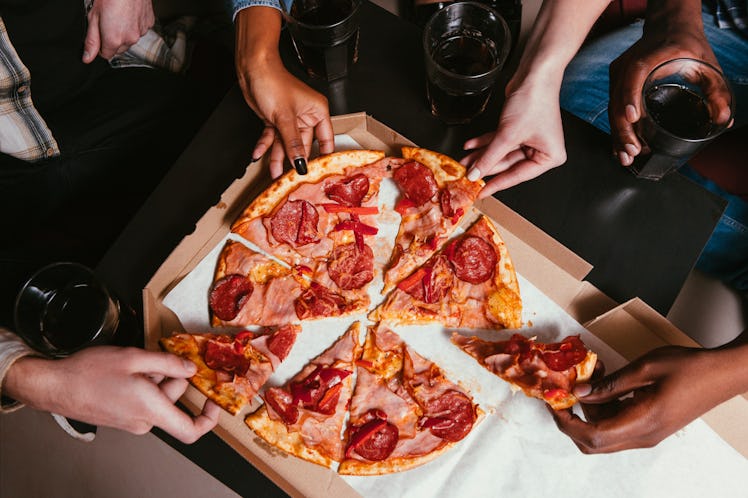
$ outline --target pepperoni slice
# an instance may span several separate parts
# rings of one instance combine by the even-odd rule
[[[492,245],[479,237],[470,235],[458,240],[449,252],[449,259],[453,266],[455,275],[461,280],[474,284],[479,284],[488,280],[493,276],[497,260],[497,255]]]
[[[542,353],[542,357],[547,366],[554,371],[564,371],[571,368],[585,359],[587,355],[587,350],[584,344],[578,336],[569,336],[559,343],[546,345],[546,350]]]
[[[236,317],[246,301],[251,295],[254,289],[252,282],[243,275],[233,274],[224,277],[215,282],[209,294],[209,306],[215,316],[221,320],[226,321],[231,321]]]
[[[368,192],[370,184],[367,175],[360,173],[350,177],[339,181],[326,187],[325,192],[326,196],[330,199],[346,206],[360,206],[362,201]]]
[[[234,342],[214,340],[209,340],[206,345],[204,360],[207,366],[214,370],[218,370],[237,375],[242,376],[248,371],[251,361],[240,352],[237,352],[234,346]]]
[[[302,320],[309,318],[338,316],[345,311],[347,304],[343,297],[318,284],[313,283],[309,288],[305,289],[299,297],[294,301],[294,305],[297,317]]]
[[[410,161],[394,171],[393,178],[406,198],[413,202],[416,206],[420,206],[426,203],[439,191],[438,186],[432,171],[427,167],[416,161]]]
[[[287,425],[291,425],[297,422],[299,415],[298,407],[294,403],[292,395],[283,389],[275,387],[271,387],[266,392],[264,397],[269,406],[276,412],[283,422]]]
[[[451,194],[447,188],[441,190],[439,194],[439,200],[443,215],[448,218],[455,216],[455,212],[451,204]]]
[[[423,427],[428,427],[434,435],[443,439],[454,442],[463,439],[470,431],[475,421],[475,412],[471,401],[464,393],[450,389],[438,397],[428,402],[425,408],[426,414],[425,418],[421,423]]]
[[[381,461],[386,459],[394,450],[399,439],[399,431],[397,427],[383,419],[379,418],[374,418],[354,430],[351,435],[350,443],[345,455],[350,456],[354,452],[365,459],[373,461]]]
[[[372,249],[366,244],[362,244],[363,250],[359,250],[358,243],[351,243],[335,247],[332,258],[328,263],[327,269],[330,277],[341,289],[347,290],[358,289],[373,280],[373,262],[374,258]]]
[[[314,205],[305,200],[289,200],[282,205],[271,218],[270,223],[271,233],[276,240],[294,246],[301,246],[319,241],[318,227],[319,215]]]
[[[290,325],[286,325],[276,330],[268,339],[267,346],[269,351],[278,357],[281,361],[286,358],[295,342],[297,336],[296,329]]]

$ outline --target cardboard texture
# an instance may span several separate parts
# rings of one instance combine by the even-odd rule
[[[490,198],[479,202],[476,206],[495,221],[510,252],[517,271],[590,331],[630,360],[653,348],[669,344],[697,346],[695,342],[639,299],[619,305],[583,279],[592,268],[589,264],[496,199]],[[199,220],[193,233],[184,238],[154,275],[143,291],[146,349],[159,350],[158,339],[183,328],[176,317],[161,301],[227,233],[232,222],[249,201],[269,184],[264,164],[257,162],[248,165],[245,175],[232,183],[222,195],[220,201]],[[326,497],[358,496],[354,490],[330,470],[275,451],[267,451],[267,446],[245,426],[242,419],[222,412],[216,432],[226,442],[291,496]],[[383,150],[390,154],[398,154],[401,146],[415,144],[364,113],[333,117],[335,133],[348,135],[366,148]],[[703,419],[742,454],[748,457],[748,431],[744,431],[742,422],[748,418],[748,399],[740,396],[706,414]],[[182,401],[197,414],[205,399],[197,390],[190,388]]]

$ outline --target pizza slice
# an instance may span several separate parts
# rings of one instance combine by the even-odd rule
[[[371,237],[377,234],[378,196],[381,181],[388,173],[390,160],[381,151],[363,150],[351,150],[318,157],[309,162],[309,174],[302,176],[290,170],[254,200],[232,225],[232,231],[255,244],[262,250],[299,269],[314,280],[349,299],[358,300],[368,299],[367,286],[374,278],[374,256],[370,241]]]
[[[353,375],[354,363],[360,357],[361,347],[359,343],[360,323],[356,322],[327,350],[313,360],[284,386],[268,388],[264,395],[265,405],[245,419],[247,425],[260,437],[271,445],[298,457],[320,465],[329,467],[342,459],[344,449],[341,434],[353,388]]]
[[[522,303],[516,274],[506,246],[490,220],[482,215],[465,233],[453,240],[398,284],[381,305],[368,316],[375,321],[379,320],[394,324],[414,324],[438,322],[448,327],[496,329],[521,327]]]
[[[593,373],[598,356],[587,348],[578,336],[570,336],[557,343],[547,344],[540,343],[516,333],[508,340],[495,342],[482,340],[476,337],[468,337],[453,333],[451,341],[490,371],[511,384],[514,389],[521,390],[528,396],[543,400],[556,410],[570,408],[577,400],[571,391],[576,383],[587,381]]]
[[[209,310],[212,327],[229,326],[245,327],[251,325],[270,325],[296,322],[306,319],[314,319],[345,315],[365,309],[369,303],[368,296],[357,300],[344,297],[317,282],[311,281],[296,269],[290,268],[259,253],[236,241],[228,240],[219,255],[213,282],[209,291]]]
[[[300,326],[288,324],[280,327],[266,329],[260,333],[244,330],[235,335],[206,333],[202,334],[176,333],[169,337],[160,338],[160,343],[164,350],[192,361],[198,368],[197,373],[190,379],[190,383],[211,400],[233,415],[237,414],[255,396],[278,366],[288,355],[296,340],[298,334],[301,330]]]
[[[357,363],[357,376],[355,390],[350,405],[350,417],[346,432],[345,458],[339,468],[339,473],[350,475],[376,475],[407,470],[429,462],[467,436],[479,419],[481,412],[465,389],[447,379],[437,365],[421,356],[404,343],[398,335],[381,324],[369,329],[361,358]]]
[[[381,293],[386,294],[405,277],[422,264],[448,239],[473,204],[484,184],[482,180],[471,182],[465,177],[466,169],[460,163],[445,155],[425,149],[410,147],[402,147],[403,162],[393,170],[392,176],[401,194],[394,208],[402,216],[391,259],[384,276],[384,287]]]

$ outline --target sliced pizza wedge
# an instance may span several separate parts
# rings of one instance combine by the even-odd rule
[[[369,328],[361,359],[357,363],[356,387],[350,405],[350,417],[346,432],[345,458],[339,468],[339,473],[351,475],[377,475],[407,470],[429,462],[467,436],[478,421],[482,413],[466,389],[447,379],[440,368],[414,351],[394,332],[380,324]]]
[[[265,405],[245,419],[247,425],[260,437],[271,445],[298,457],[320,465],[329,467],[342,459],[344,449],[341,434],[353,388],[353,377],[354,365],[361,352],[359,341],[360,323],[356,321],[344,335],[327,350],[315,358],[285,385],[267,389],[264,395]]]
[[[495,329],[518,328],[522,323],[522,303],[516,274],[506,246],[490,220],[482,215],[466,232],[450,242],[398,284],[381,305],[370,313],[369,319],[385,321],[392,324],[413,324],[439,322],[448,327]]]
[[[319,283],[310,280],[296,268],[290,268],[238,242],[228,240],[219,255],[213,282],[209,292],[209,308],[212,327],[229,326],[244,327],[252,325],[269,325],[297,322],[304,319],[314,319],[345,315],[366,309],[369,302],[368,296],[357,299],[337,293]]]
[[[160,343],[164,350],[192,361],[198,368],[197,373],[190,379],[190,383],[206,396],[231,414],[237,414],[259,391],[276,368],[288,355],[296,340],[297,335],[301,330],[300,326],[290,324],[275,328],[269,328],[257,333],[245,330],[234,335],[205,333],[201,334],[177,333],[160,339]]]
[[[382,293],[386,294],[404,278],[423,263],[449,238],[473,204],[484,184],[482,180],[471,182],[465,177],[466,169],[460,163],[445,155],[425,149],[410,147],[402,147],[403,160],[393,169],[392,176],[401,194],[394,208],[402,216],[390,263],[385,273]]]
[[[557,410],[571,407],[577,400],[572,391],[575,384],[589,379],[594,370],[597,359],[597,354],[587,349],[579,336],[570,336],[557,343],[544,344],[515,333],[509,340],[493,342],[480,339],[476,337],[468,337],[453,333],[451,341],[490,371],[511,384],[514,389],[522,390],[527,396],[541,399]]]
[[[255,199],[232,225],[232,231],[257,245],[260,249],[301,270],[314,280],[349,299],[358,300],[368,299],[366,288],[374,276],[374,257],[370,239],[377,234],[378,196],[381,180],[388,174],[390,160],[382,151],[362,150],[351,150],[318,157],[310,161],[308,175],[299,175],[294,171],[289,171]]]

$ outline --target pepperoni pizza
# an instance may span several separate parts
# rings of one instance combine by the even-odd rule
[[[528,396],[543,400],[556,410],[568,408],[577,402],[571,391],[576,383],[588,380],[592,374],[597,360],[597,355],[588,349],[578,336],[570,336],[557,343],[543,344],[515,333],[509,340],[495,342],[487,341],[474,337],[467,337],[454,333],[451,341],[474,358],[487,369],[511,384],[516,389],[521,390]]]
[[[516,274],[504,243],[493,225],[487,217],[481,216],[465,233],[451,242],[398,284],[396,289],[388,295],[384,302],[370,314],[370,318],[396,324],[412,324],[438,322],[450,327],[497,329],[506,328],[516,328],[521,326],[521,299]]]
[[[190,383],[206,396],[231,414],[236,414],[255,396],[280,363],[286,358],[294,344],[301,329],[299,325],[287,325],[272,329],[266,329],[262,334],[244,330],[234,335],[226,334],[198,334],[178,333],[160,339],[161,346],[167,351],[192,361],[198,368],[197,373],[190,379]]]

